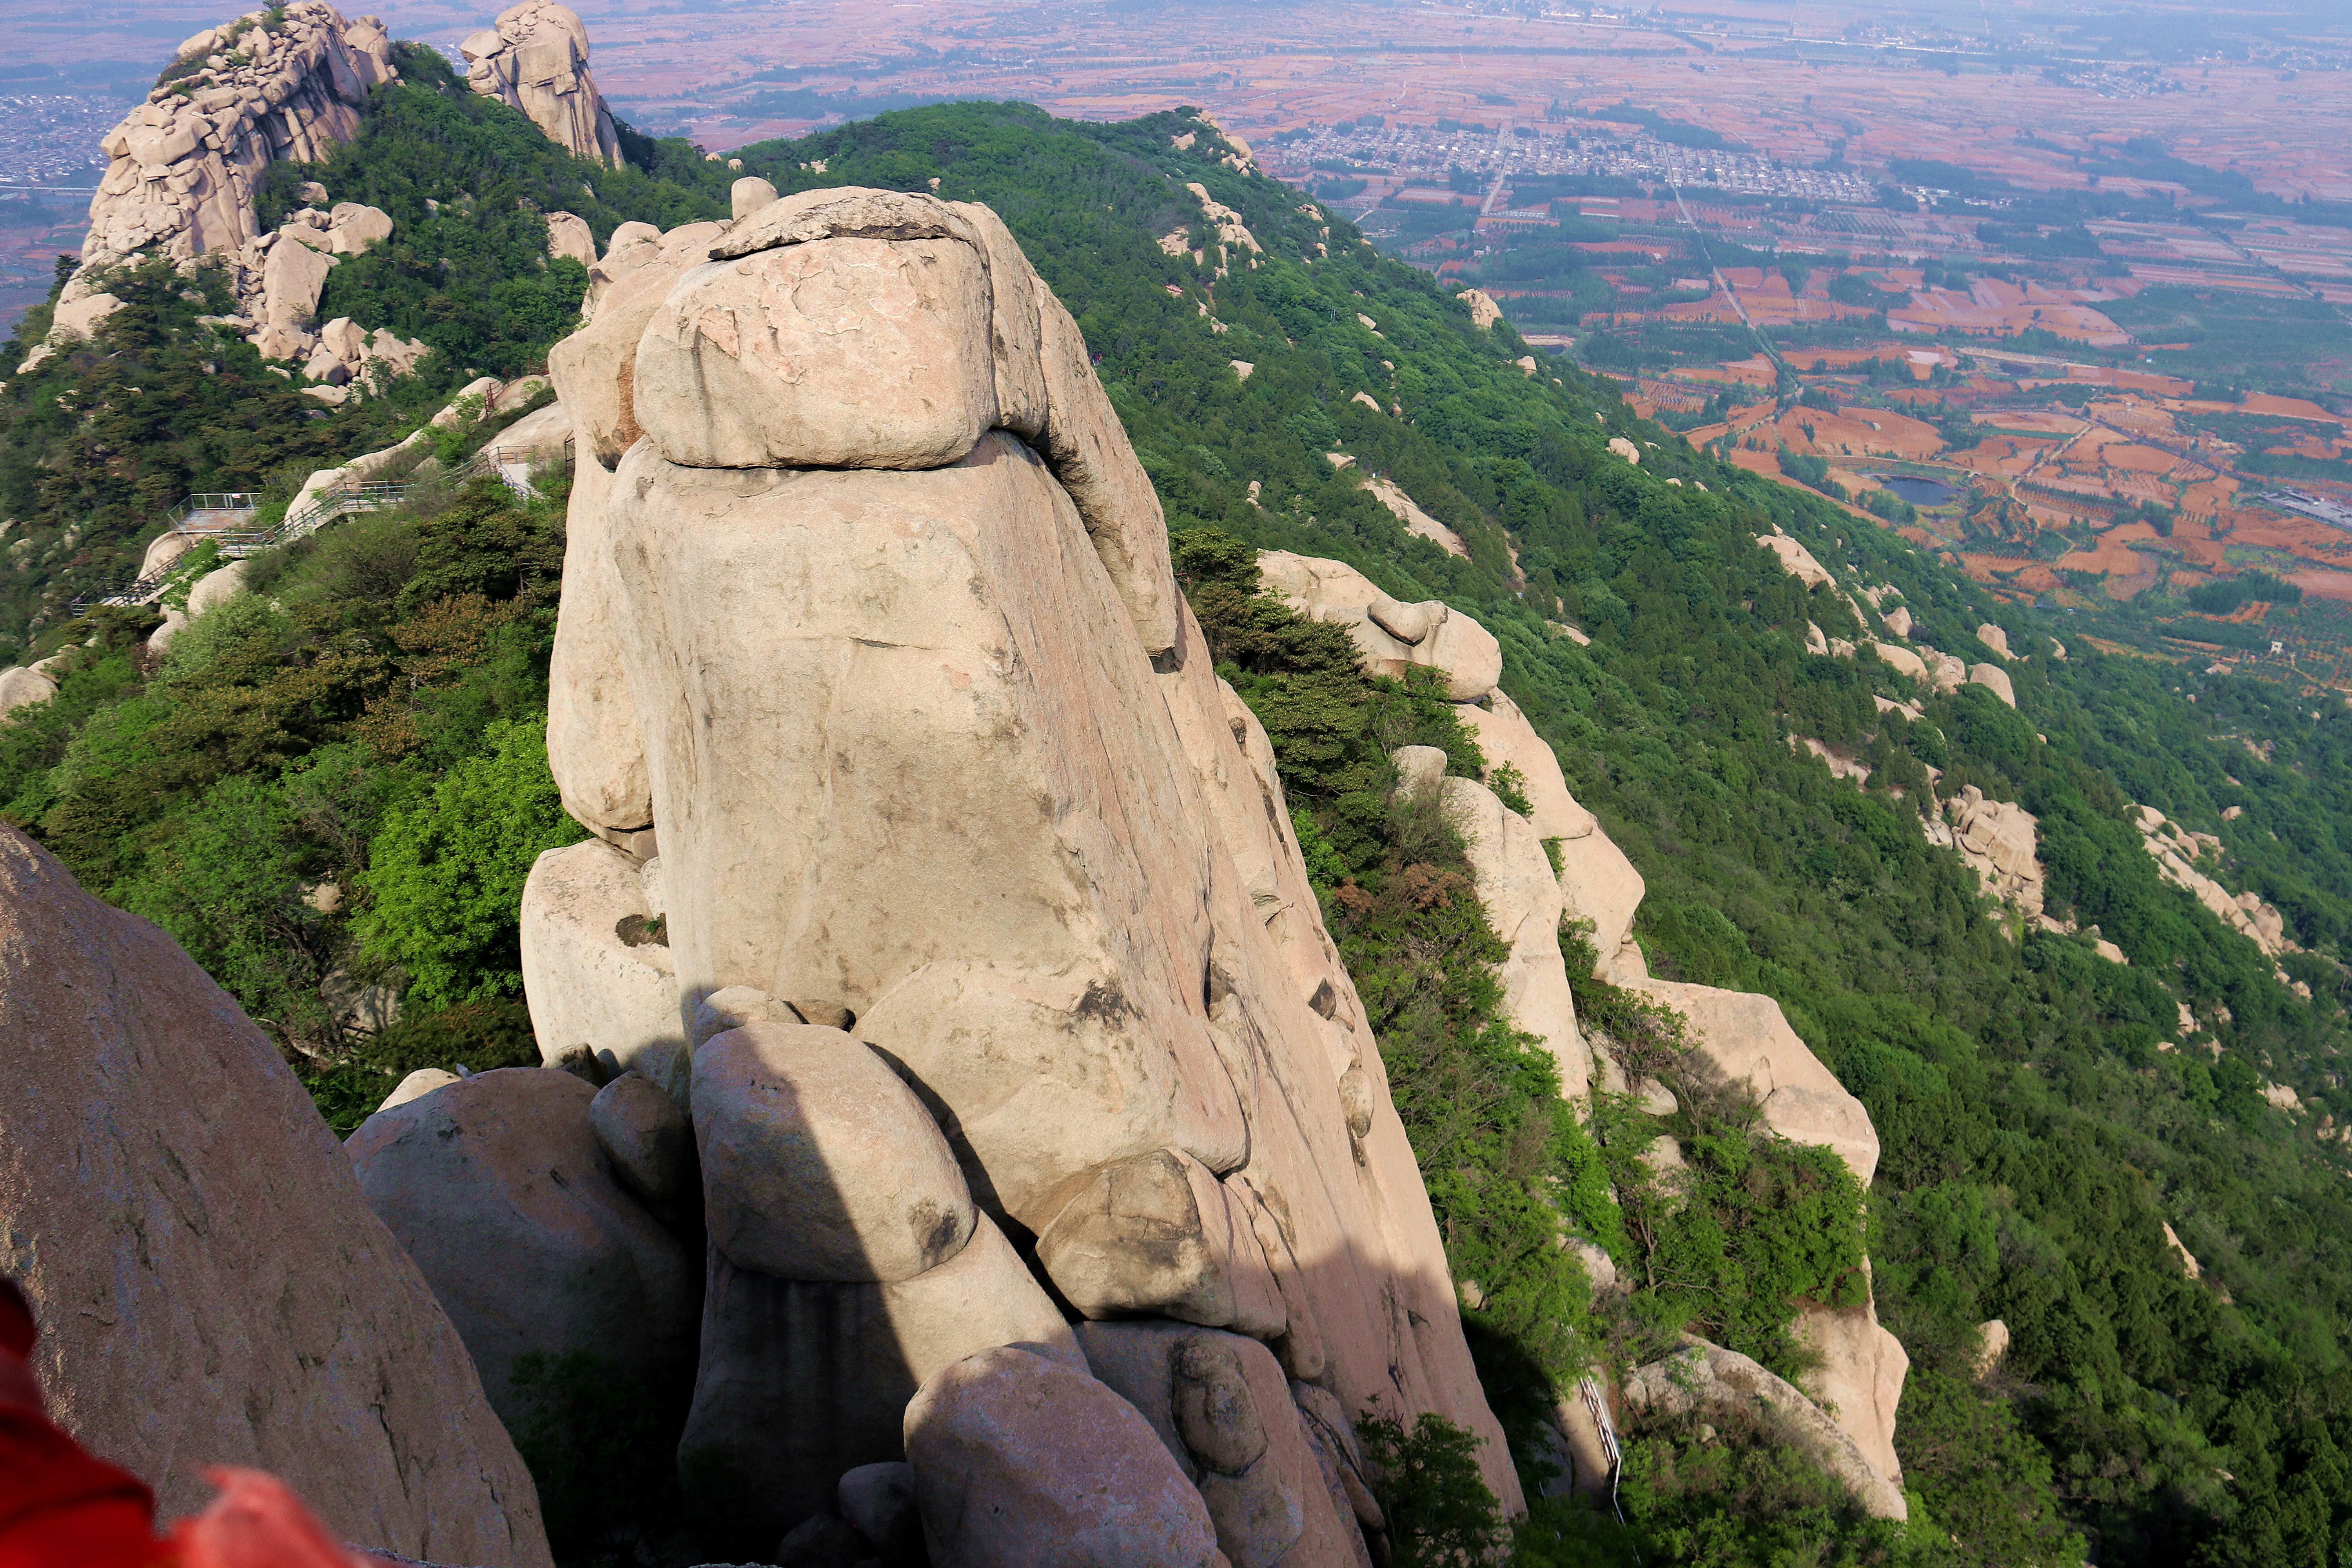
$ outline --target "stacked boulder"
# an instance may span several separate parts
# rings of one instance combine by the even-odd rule
[[[856,1521],[897,1464],[939,1561],[1361,1563],[1377,1521],[1348,1431],[1365,1412],[1438,1413],[1480,1436],[1480,1470],[1508,1510],[1522,1506],[1509,1456],[1472,1370],[1434,1223],[1359,999],[1318,916],[1263,731],[1215,672],[1169,567],[1164,520],[1069,317],[986,207],[855,188],[770,200],[739,189],[737,219],[668,233],[625,225],[593,269],[588,323],[551,354],[551,372],[580,433],[549,727],[550,761],[566,806],[596,837],[541,857],[523,896],[525,982],[542,1052],[691,1125],[693,1216],[667,1229],[705,1250],[686,1448],[751,1475],[770,1526],[821,1535]],[[414,1186],[397,1169],[430,1142],[362,1130],[371,1190]],[[430,1223],[460,1234],[480,1207],[448,1198]],[[471,1269],[491,1268],[501,1243],[483,1228]],[[446,1084],[386,1117],[478,1088]]]
[[[1459,830],[1488,921],[1510,951],[1500,970],[1506,1014],[1517,1028],[1538,1037],[1555,1058],[1564,1096],[1580,1100],[1596,1086],[1622,1093],[1628,1081],[1607,1051],[1580,1037],[1559,938],[1563,920],[1589,923],[1598,980],[1635,990],[1685,1016],[1693,1044],[1712,1072],[1749,1087],[1775,1134],[1837,1152],[1865,1189],[1874,1174],[1880,1146],[1866,1110],[1805,1047],[1771,997],[1652,978],[1631,925],[1644,890],[1641,877],[1568,789],[1557,755],[1500,688],[1500,645],[1482,626],[1441,603],[1401,604],[1344,563],[1268,551],[1258,557],[1263,581],[1302,615],[1347,626],[1370,672],[1398,677],[1415,665],[1432,669],[1479,743],[1492,782],[1508,769],[1528,812],[1507,807],[1488,783],[1444,775],[1444,753],[1413,746],[1396,753],[1401,792],[1433,791]],[[1907,1358],[1867,1303],[1853,1309],[1806,1306],[1794,1331],[1822,1359],[1807,1382],[1805,1430],[1834,1431],[1835,1466],[1870,1510],[1900,1519],[1905,1507],[1892,1432]],[[1554,1414],[1580,1484],[1606,1473],[1601,1436],[1587,1405],[1567,1398]],[[1820,571],[1801,544],[1782,538],[1782,560],[1800,576]],[[1709,1386],[1747,1388],[1755,1381],[1744,1374]],[[1746,1361],[1719,1347],[1704,1346],[1706,1356]],[[1628,1393],[1650,1387],[1637,1376]],[[1546,845],[1559,859],[1554,875]]]
[[[586,27],[575,12],[553,0],[525,0],[499,15],[493,27],[468,36],[460,47],[467,65],[467,80],[473,91],[520,109],[553,142],[577,156],[617,168],[625,166],[613,117],[587,68],[591,47]]]
[[[390,38],[376,17],[346,18],[323,0],[296,0],[268,16],[258,11],[190,37],[178,50],[179,71],[100,142],[110,164],[94,197],[79,268],[60,296],[54,331],[57,336],[85,335],[120,303],[95,281],[105,269],[143,255],[161,255],[183,265],[206,256],[226,257],[254,332],[268,323],[255,195],[261,172],[278,161],[318,162],[357,132],[368,89],[396,78]],[[306,322],[328,264],[321,258],[287,283],[290,299],[315,272],[301,315]]]

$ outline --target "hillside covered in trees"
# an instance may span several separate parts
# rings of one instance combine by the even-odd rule
[[[1110,126],[1055,121],[1024,105],[959,104],[896,114],[740,154],[781,189],[864,184],[990,203],[1074,312],[1167,510],[1183,580],[1237,686],[1271,733],[1330,924],[1370,1007],[1457,1268],[1488,1287],[1467,1320],[1491,1399],[1517,1432],[1586,1358],[1643,1354],[1686,1329],[1780,1358],[1794,1300],[1867,1288],[1913,1359],[1896,1438],[1915,1504],[1909,1527],[1862,1520],[1834,1485],[1753,1435],[1664,1425],[1630,1434],[1623,1517],[1547,1502],[1518,1532],[1527,1563],[2323,1563],[2352,1549],[2352,1165],[2320,1118],[2352,1118],[2341,1079],[2352,924],[2352,718],[2244,683],[2202,681],[2191,705],[2171,667],[2050,646],[2052,630],[1832,504],[1706,459],[1569,367],[1520,369],[1525,346],[1281,184],[1219,162],[1214,134],[1181,111]],[[95,342],[0,391],[0,502],[17,519],[0,585],[0,631],[31,657],[73,647],[56,700],[0,730],[0,806],[104,898],[159,921],[283,1042],[331,1120],[346,1128],[411,1066],[530,1060],[511,910],[532,856],[568,838],[539,739],[561,559],[562,484],[525,503],[491,483],[434,489],[256,562],[254,588],[147,661],[142,611],[63,618],[69,592],[133,564],[173,497],[194,488],[294,488],[307,469],[389,442],[468,374],[530,370],[567,328],[585,279],[534,250],[538,210],[668,224],[724,214],[727,178],[679,143],[630,143],[641,173],[579,164],[407,55],[358,140],[323,164],[282,169],[394,214],[400,242],[336,273],[321,310],[424,337],[436,351],[415,383],[324,411],[202,326],[204,283],[144,273]],[[1475,772],[1475,748],[1427,694],[1366,680],[1333,637],[1257,592],[1251,546],[1347,560],[1402,601],[1444,598],[1501,638],[1505,689],[1558,751],[1570,784],[1649,883],[1637,933],[1655,974],[1765,992],[1872,1114],[1885,1153],[1866,1205],[1756,1131],[1742,1106],[1684,1095],[1681,1131],[1713,1150],[1690,1207],[1633,1234],[1651,1126],[1631,1103],[1577,1116],[1496,1013],[1494,944],[1444,833],[1385,805],[1385,752],[1419,739]],[[1923,639],[1977,661],[1980,623],[2006,627],[2017,708],[1974,686],[1928,698],[1882,662],[1808,654],[1808,626],[1853,624],[1832,588],[1804,589],[1754,539],[1778,527],[1859,583],[1892,584]],[[2085,929],[2062,936],[1999,910],[1920,822],[1927,769],[2036,815],[2050,910]],[[2231,877],[2288,916],[2290,989],[2255,946],[2159,878],[2126,813],[2137,804],[2221,838]],[[1578,994],[1587,1026],[1672,1055],[1671,1025],[1596,983]],[[1633,1291],[1597,1300],[1549,1237],[1565,1221],[1607,1247]],[[1413,535],[1360,481],[1383,473],[1461,538],[1464,556]],[[1263,251],[1218,253],[1193,182],[1237,215]],[[1999,1369],[1976,1377],[1977,1324],[1999,1317],[2012,1335]],[[1793,736],[1868,761],[1868,781],[1838,778]],[[371,1032],[354,996],[401,994],[399,1021]],[[2187,1277],[2166,1226],[2203,1266]],[[2098,957],[2093,925],[2131,962]]]

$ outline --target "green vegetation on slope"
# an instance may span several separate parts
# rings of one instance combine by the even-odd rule
[[[1274,735],[1312,867],[1369,1006],[1475,1307],[1465,1314],[1497,1408],[1522,1435],[1585,1351],[1637,1355],[1686,1325],[1772,1358],[1796,1299],[1848,1299],[1853,1201],[1824,1166],[1756,1135],[1740,1101],[1677,1078],[1670,1022],[1588,984],[1580,1010],[1629,1063],[1674,1085],[1702,1185],[1681,1229],[1645,1207],[1635,1154],[1658,1127],[1605,1101],[1589,1129],[1564,1116],[1538,1055],[1496,1018],[1485,931],[1444,826],[1389,806],[1381,758],[1413,737],[1444,745],[1457,773],[1478,763],[1428,693],[1367,686],[1329,640],[1253,597],[1236,541],[1349,560],[1402,599],[1441,597],[1484,620],[1504,643],[1506,689],[1558,749],[1572,786],[1648,879],[1639,934],[1659,974],[1764,992],[1869,1108],[1885,1149],[1867,1213],[1877,1308],[1915,1357],[1897,1437],[1916,1505],[1910,1530],[1871,1523],[1753,1435],[1655,1426],[1629,1433],[1628,1533],[1586,1508],[1549,1504],[1520,1532],[1528,1562],[2070,1562],[2070,1528],[2111,1561],[2193,1564],[2329,1560],[2352,1530],[2352,1261],[2342,1156],[2263,1102],[2265,1079],[2327,1094],[2343,1045],[2345,715],[2300,719],[2248,696],[2225,716],[2189,706],[2145,667],[2086,648],[2012,667],[2019,712],[1972,689],[1928,702],[1919,723],[1880,716],[1873,698],[1916,695],[1883,665],[1805,656],[1805,624],[1852,636],[1836,595],[1800,588],[1752,539],[1776,526],[1904,596],[1926,641],[1978,659],[1977,624],[2002,618],[2019,648],[2045,648],[2037,629],[1895,540],[1813,499],[1704,459],[1576,372],[1523,376],[1509,328],[1481,333],[1432,279],[1380,258],[1286,188],[1171,145],[1190,116],[1070,125],[1016,105],[919,110],[741,153],[781,188],[872,184],[992,203],[1075,312],[1181,541],[1187,579],[1240,689]],[[276,704],[275,681],[139,672],[120,630],[89,654],[112,688],[69,679],[51,718],[24,721],[57,748],[10,773],[9,794],[108,777],[159,804],[105,833],[21,812],[101,890],[135,880],[207,790],[247,773],[278,792],[336,783],[323,751],[372,744],[373,659],[447,658],[406,702],[415,738],[383,762],[385,811],[477,798],[526,756],[551,577],[470,589],[517,611],[468,652],[440,644],[473,611],[409,650],[391,635],[467,587],[396,566],[359,599],[302,595],[289,566],[275,657],[328,694],[299,710]],[[2123,814],[2134,800],[2211,828],[2235,776],[2278,786],[2225,837],[2313,953],[2290,961],[2315,999],[2279,987],[2258,952],[2157,877]],[[1927,769],[2039,815],[2053,911],[2099,924],[2133,963],[1991,913],[1969,871],[1921,835]],[[299,876],[342,866],[348,889],[392,887],[375,856],[395,841],[454,872],[414,891],[462,916],[501,886],[490,847],[443,826],[368,833],[364,860],[323,839]],[[341,915],[345,962],[397,966],[442,998],[511,995],[494,934],[460,955],[387,952]],[[109,738],[211,703],[289,734],[137,752]],[[1174,227],[1208,235],[1186,181],[1242,213],[1265,254],[1197,266],[1155,243]],[[1527,1244],[1549,1225],[1603,1246],[1637,1289],[1580,1315],[1567,1255]],[[1414,538],[1358,484],[1384,472],[1465,540],[1466,560]],[[1790,736],[1850,748],[1874,769],[1866,786],[1834,779]],[[1991,1381],[1971,1380],[1977,1323],[2000,1316],[2014,1338]],[[504,524],[544,546],[553,520],[497,501]],[[1701,1266],[1703,1289],[1660,1289],[1644,1265]],[[257,831],[313,833],[295,795]],[[2168,1220],[2207,1268],[2186,1279],[2162,1231]],[[2278,742],[2266,772],[2224,727]],[[1641,445],[1638,469],[1606,451],[1612,435]]]

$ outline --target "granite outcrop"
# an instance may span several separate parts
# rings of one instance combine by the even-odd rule
[[[617,168],[626,166],[613,116],[589,72],[590,43],[586,27],[575,12],[553,0],[525,0],[500,14],[492,26],[469,36],[459,47],[467,64],[466,79],[473,91],[520,110],[553,142],[577,156]]]

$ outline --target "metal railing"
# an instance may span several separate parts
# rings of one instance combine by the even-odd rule
[[[270,527],[236,526],[234,522],[213,523],[205,521],[209,513],[247,517],[257,510],[257,496],[250,492],[200,494],[187,497],[168,514],[173,531],[191,541],[191,549],[207,542],[215,546],[219,558],[231,561],[247,558],[273,546],[306,537],[338,518],[397,503],[411,487],[395,481],[363,481],[331,487],[314,493],[308,503]],[[154,598],[181,566],[179,558],[159,571],[137,579],[104,585],[75,598],[68,610],[73,616],[97,605],[134,605]]]
[[[518,495],[528,500],[538,494],[529,477],[536,469],[547,468],[564,473],[571,472],[574,455],[574,440],[568,437],[551,460],[544,448],[534,447],[486,446],[449,474],[450,480],[461,482],[478,477],[498,478]]]
[[[239,526],[233,520],[259,510],[259,492],[204,492],[187,495],[166,514],[171,531],[191,540],[191,546],[212,542],[222,559],[235,561],[307,536],[339,518],[398,503],[413,487],[404,481],[371,480],[339,484],[314,493],[304,506],[268,528]],[[538,495],[530,479],[533,470],[570,473],[574,460],[574,441],[568,437],[552,457],[539,447],[487,446],[446,476],[452,483],[481,477],[496,478],[525,500]],[[181,563],[177,559],[153,574],[99,586],[73,598],[68,614],[77,616],[95,605],[134,605],[153,598],[169,582]]]

